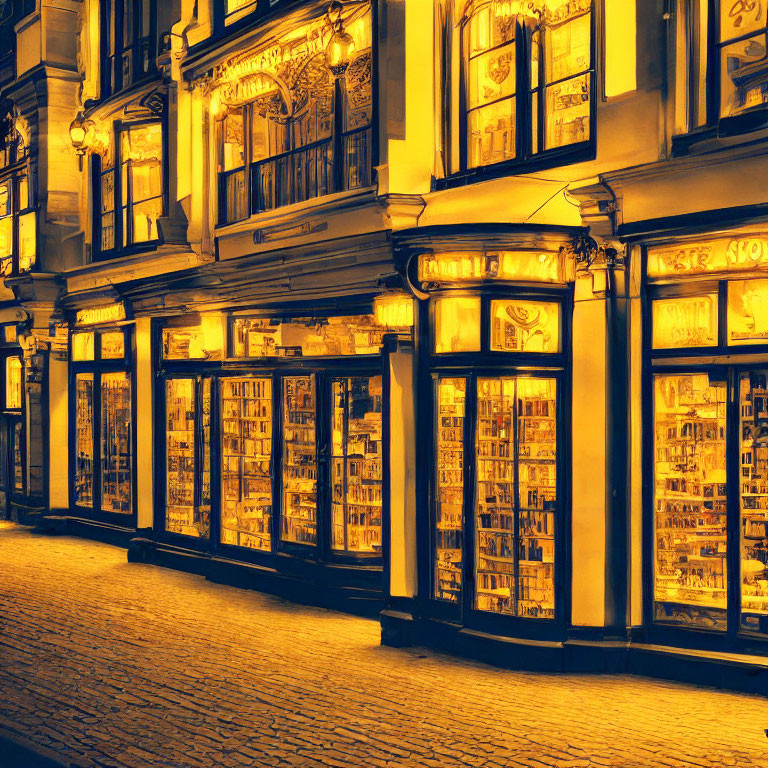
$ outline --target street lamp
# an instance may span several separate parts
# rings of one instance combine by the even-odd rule
[[[328,17],[332,27],[332,33],[326,48],[326,54],[329,68],[333,75],[338,78],[344,75],[350,62],[351,56],[355,48],[354,40],[350,34],[344,30],[342,15],[343,6],[340,0],[332,0],[328,10]]]
[[[69,127],[69,133],[71,142],[77,153],[81,157],[86,153],[86,136],[87,132],[84,117],[82,112],[78,112],[77,116],[71,123]]]

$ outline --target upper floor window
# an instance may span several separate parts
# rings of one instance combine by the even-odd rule
[[[345,72],[331,72],[325,50],[331,34],[323,20],[307,25],[306,34],[298,34],[259,51],[218,66],[219,81],[213,97],[219,119],[217,125],[219,189],[219,220],[222,225],[243,219],[249,215],[336,192],[364,187],[371,183],[372,155],[372,64],[370,7],[353,12],[343,23],[355,42]]]
[[[7,275],[30,271],[36,264],[37,241],[36,216],[32,194],[28,161],[28,150],[22,136],[9,119],[4,124],[3,132],[0,136],[0,273]]]
[[[257,10],[265,13],[285,0],[226,0],[224,7],[224,21],[225,25],[229,25],[250,14]]]
[[[105,256],[123,249],[159,241],[158,220],[163,215],[163,156],[162,123],[155,121],[120,126],[116,129],[114,144],[110,141],[94,159],[95,190],[98,203],[94,208],[96,218],[94,237],[98,252]]]
[[[156,3],[152,0],[102,0],[102,50],[103,72],[102,93],[105,97],[130,87],[155,69]]]
[[[447,174],[515,160],[526,160],[553,150],[585,144],[593,137],[593,25],[591,0],[534,0],[524,3],[495,0],[468,0],[460,17],[445,14],[443,22],[444,51],[461,50],[461,81],[451,76],[455,68],[446,59],[442,76],[447,120],[444,138]]]
[[[749,130],[749,114],[768,104],[768,56],[766,48],[768,37],[768,2],[764,0],[678,0],[676,19],[677,55],[676,62],[676,133],[683,134],[724,119],[745,115],[745,119],[739,120],[742,129]],[[764,122],[762,118],[754,124],[761,128]]]

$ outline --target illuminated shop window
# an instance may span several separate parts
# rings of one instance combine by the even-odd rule
[[[728,330],[728,344],[737,345],[768,343],[768,280],[762,279],[754,280],[728,281],[728,308],[727,312]]]
[[[106,133],[98,155],[93,157],[99,181],[97,215],[99,238],[99,250],[104,253],[159,240],[159,233],[157,223],[163,212],[162,125],[158,121],[123,127],[118,133],[113,147],[111,137]]]
[[[479,351],[481,347],[481,299],[477,297],[447,297],[434,300],[435,353],[467,352]]]
[[[21,358],[16,356],[6,357],[6,398],[5,405],[6,409],[20,409],[22,406],[22,390],[23,364]]]
[[[372,63],[370,6],[362,6],[344,14],[344,30],[355,40],[347,69],[337,77],[330,71],[324,51],[331,31],[326,18],[309,22],[303,31],[218,66],[211,110],[218,119],[219,165],[219,223],[224,224],[237,221],[250,214],[372,184]],[[253,3],[232,2],[232,17],[251,11]]]
[[[676,18],[677,34],[676,81],[676,129],[678,133],[685,133],[723,118],[734,116],[765,105],[768,100],[768,56],[766,50],[766,41],[768,33],[768,7],[765,2],[745,2],[741,0],[719,3],[718,15],[713,15],[708,0],[678,0]],[[708,85],[712,88],[714,98],[707,102]],[[714,82],[708,84],[707,77],[709,71],[713,72]]]
[[[234,357],[276,357],[333,356],[371,354],[379,354],[387,328],[376,323],[373,315],[359,315],[322,318],[298,318],[286,321],[266,318],[235,318],[232,323],[233,353]]]
[[[101,9],[101,40],[103,60],[105,64],[102,68],[102,95],[106,97],[125,89],[154,72],[157,53],[155,45],[156,27],[156,0],[104,0],[100,3]]]
[[[726,408],[727,404],[727,388],[725,380],[718,380],[705,373],[657,375],[654,382],[654,494],[655,502],[654,525],[654,613],[656,620],[721,630],[726,630],[727,576]]]
[[[282,463],[282,525],[281,536],[283,541],[315,545],[317,541],[317,464],[315,375],[284,377],[283,382],[283,440]]]
[[[92,361],[95,357],[95,333],[91,331],[87,332],[77,332],[72,334],[72,357],[73,361]]]
[[[382,545],[382,410],[383,395],[381,376],[360,376],[332,380],[331,429],[331,548],[337,551],[359,553],[380,553]]]
[[[475,446],[477,465],[477,489],[475,503],[475,606],[477,610],[516,616],[551,619],[555,617],[554,567],[555,563],[555,521],[557,502],[557,385],[554,379],[506,377],[502,378],[479,378],[477,384],[477,430]]]
[[[121,331],[105,332],[100,334],[100,352],[102,360],[120,360],[125,358],[125,334]]]
[[[224,329],[222,317],[216,316],[206,316],[196,325],[170,325],[162,329],[162,357],[166,360],[188,360],[221,359],[224,349]]]
[[[166,409],[166,490],[165,529],[170,532],[200,538],[208,538],[210,534],[210,430],[211,384],[209,378],[203,381],[201,417],[198,416],[198,395],[196,389],[197,381],[193,378],[174,378],[166,381],[165,403]],[[196,497],[195,475],[198,464],[198,444],[195,438],[197,424],[201,425],[202,459],[202,469],[199,487],[199,501]]]
[[[7,122],[3,148],[0,152],[0,275],[31,271],[36,266],[37,250],[36,214],[30,192],[29,174],[25,161],[29,154],[20,133],[12,127],[12,123]]]
[[[88,507],[93,504],[94,476],[94,373],[82,373],[75,376],[75,466],[73,491],[75,504]]]
[[[101,407],[100,418],[101,444],[100,448],[101,506],[103,511],[129,514],[132,510],[131,490],[132,486],[132,414],[130,374],[125,371],[101,374],[101,388],[100,397]]]
[[[466,84],[466,165],[470,168],[485,166],[587,141],[591,138],[592,68],[591,0],[574,0],[565,4],[559,0],[543,0],[529,4],[491,0],[486,2],[468,4],[468,15],[465,19],[463,47]],[[527,62],[520,55],[520,50],[526,51]],[[518,92],[519,87],[524,89],[523,99]]]
[[[652,345],[654,349],[718,346],[718,295],[714,293],[695,297],[680,297],[654,300],[652,304]]]
[[[491,350],[511,352],[531,352],[556,353],[560,351],[560,303],[513,300],[493,300],[491,304]]]
[[[462,590],[463,556],[464,453],[464,424],[466,412],[466,398],[467,380],[462,378],[441,378],[436,385],[436,408],[437,428],[436,442],[435,553],[434,598],[459,603]]]
[[[549,283],[563,283],[563,256],[557,251],[494,251],[447,252],[426,254],[419,257],[418,270],[418,278],[421,282],[434,284],[484,281],[488,280],[511,281],[527,281]]]
[[[221,541],[225,544],[266,551],[271,550],[272,505],[272,380],[268,378],[240,377],[221,379],[222,468],[221,472],[222,494]]]

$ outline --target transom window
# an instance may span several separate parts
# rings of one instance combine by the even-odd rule
[[[94,238],[101,254],[110,254],[118,250],[154,242],[159,239],[157,223],[163,212],[162,127],[160,121],[117,127],[114,145],[109,141],[95,161],[99,205],[95,206],[98,237]]]
[[[590,0],[539,0],[527,4],[504,2],[500,0],[475,0],[468,3],[456,26],[460,39],[463,75],[461,87],[449,87],[450,113],[458,117],[450,120],[446,138],[449,144],[447,171],[453,172],[530,158],[552,150],[583,144],[592,138],[593,99],[592,13]]]
[[[104,67],[102,81],[103,96],[107,97],[129,87],[142,79],[155,69],[155,55],[154,44],[156,25],[156,5],[154,0],[102,0],[102,51]]]
[[[768,101],[768,56],[765,48],[768,35],[768,4],[763,0],[678,0],[676,22],[677,51],[676,72],[676,133],[683,134],[725,118],[734,117],[764,106]]]

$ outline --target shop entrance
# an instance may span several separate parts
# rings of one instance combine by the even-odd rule
[[[556,546],[560,525],[558,410],[561,397],[559,376],[548,374],[489,375],[446,373],[433,376],[435,411],[434,538],[433,599],[454,605],[467,619],[497,616],[552,620],[558,615],[556,583]]]
[[[0,419],[0,509],[5,519],[11,519],[11,502],[13,497],[24,493],[24,437],[23,420],[21,414],[4,414]]]

